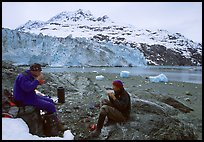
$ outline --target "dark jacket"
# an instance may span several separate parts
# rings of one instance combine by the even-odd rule
[[[121,112],[126,118],[129,118],[130,113],[131,109],[131,103],[129,94],[124,90],[126,89],[123,89],[118,92],[114,92],[115,94],[116,99],[114,101],[110,96],[109,99],[110,101],[114,108],[115,108]]]
[[[14,85],[14,90],[13,94],[14,96],[14,100],[18,102],[21,102],[23,106],[24,105],[33,104],[34,102],[37,98],[35,90],[38,85],[39,85],[39,81],[34,78],[30,72],[30,70],[26,70],[24,73],[20,73],[16,78]]]

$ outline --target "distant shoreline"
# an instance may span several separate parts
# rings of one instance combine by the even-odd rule
[[[202,84],[202,68],[200,67],[187,67],[187,66],[182,68],[176,67],[171,68],[170,66],[165,67],[163,68],[160,66],[151,66],[147,67],[84,67],[80,68],[76,67],[70,68],[65,67],[61,67],[57,68],[49,67],[43,69],[43,72],[79,72],[86,73],[84,72],[93,73],[91,72],[98,74],[98,75],[102,73],[111,73],[120,74],[121,71],[128,71],[130,72],[130,76],[144,76],[142,77],[156,76],[162,73],[166,75],[169,80],[170,81],[183,82],[199,84]]]

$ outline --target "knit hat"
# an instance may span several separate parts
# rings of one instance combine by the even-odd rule
[[[42,71],[41,65],[37,63],[35,63],[31,65],[30,68],[31,71]]]
[[[119,80],[115,80],[111,83],[121,89],[123,88],[123,83]]]

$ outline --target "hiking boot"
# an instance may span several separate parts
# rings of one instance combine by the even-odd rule
[[[64,132],[66,129],[62,123],[60,122],[58,122],[57,126],[58,130]]]
[[[89,140],[91,138],[95,138],[99,136],[101,132],[101,131],[97,129],[93,131],[88,135]]]

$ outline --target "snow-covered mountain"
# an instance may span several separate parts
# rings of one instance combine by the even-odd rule
[[[90,11],[86,11],[79,9],[80,10],[69,12],[65,11],[58,14],[45,22],[41,21],[29,21],[25,24],[16,28],[17,31],[33,33],[39,35],[43,38],[47,38],[42,36],[43,35],[53,36],[52,40],[63,39],[70,37],[76,38],[77,37],[82,37],[86,38],[86,43],[93,43],[89,41],[95,41],[95,43],[103,45],[106,44],[116,47],[121,50],[126,49],[130,50],[136,49],[143,53],[146,60],[147,64],[158,65],[202,65],[202,45],[184,37],[181,33],[171,33],[166,30],[159,29],[155,31],[151,31],[147,29],[139,29],[131,25],[127,25],[113,22],[110,18],[106,15],[99,17],[94,17]],[[93,48],[90,48],[91,52],[95,50],[94,46]],[[118,51],[107,48],[113,52]],[[136,52],[130,52],[130,56]],[[126,64],[119,64],[122,65],[128,65]],[[74,49],[77,51],[80,49]],[[110,58],[108,55],[106,58]],[[112,66],[112,63],[108,64]],[[135,61],[133,60],[130,64]]]

